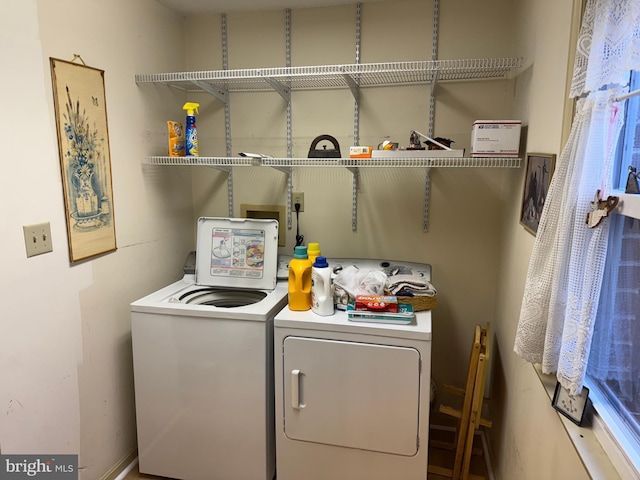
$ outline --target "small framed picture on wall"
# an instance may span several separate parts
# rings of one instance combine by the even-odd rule
[[[557,382],[552,401],[552,406],[560,413],[579,426],[583,424],[589,400],[589,390],[585,385],[579,395],[572,395],[558,382]]]
[[[525,180],[523,190],[522,202],[520,220],[521,225],[528,231],[535,236],[537,232],[541,214],[545,203],[555,166],[556,154],[528,153],[526,160],[526,165]]]

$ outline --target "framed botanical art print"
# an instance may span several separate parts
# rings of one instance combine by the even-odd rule
[[[51,58],[50,62],[63,189],[70,259],[72,263],[90,258],[116,249],[116,245],[110,156],[104,81],[104,71],[73,62]]]
[[[520,217],[520,222],[526,230],[536,236],[541,214],[545,203],[555,166],[556,154],[551,154],[529,153],[526,159],[526,168]]]

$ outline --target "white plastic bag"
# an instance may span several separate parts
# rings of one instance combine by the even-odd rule
[[[358,267],[351,265],[338,272],[333,280],[334,284],[345,290],[350,296],[354,298],[358,295],[383,295],[387,277],[384,272],[377,270],[360,270]]]

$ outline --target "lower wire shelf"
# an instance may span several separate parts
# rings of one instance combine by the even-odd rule
[[[287,158],[265,157],[203,157],[185,156],[181,157],[159,156],[145,157],[144,164],[151,165],[180,166],[206,166],[225,171],[231,176],[233,167],[269,167],[279,170],[287,175],[287,219],[288,229],[292,228],[292,210],[291,206],[292,186],[291,174],[294,167],[346,168],[353,174],[352,211],[352,230],[357,231],[357,209],[359,174],[359,168],[427,168],[423,217],[423,231],[427,233],[429,225],[430,168],[520,168],[523,160],[518,157],[439,157],[357,158]],[[231,181],[228,181],[228,191],[229,211],[231,217],[233,210],[233,186]]]
[[[187,156],[181,157],[159,156],[150,156],[145,159],[144,163],[151,165],[173,165],[225,167],[265,166],[272,167],[321,167],[386,168],[521,168],[522,159],[517,157],[435,157],[361,158],[288,158],[266,157],[259,158],[249,157],[197,157]]]

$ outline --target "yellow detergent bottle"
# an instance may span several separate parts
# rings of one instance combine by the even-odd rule
[[[290,310],[301,311],[305,311],[311,309],[311,286],[312,264],[308,257],[306,246],[296,246],[294,252],[294,257],[289,263],[288,288],[288,305]]]
[[[195,114],[199,113],[198,109],[200,105],[194,102],[188,102],[183,105],[183,110],[187,111],[186,122],[185,140],[186,156],[199,156],[198,141]]]
[[[315,261],[317,257],[321,255],[320,245],[319,243],[309,242],[307,247],[308,257],[312,264],[312,266]]]

